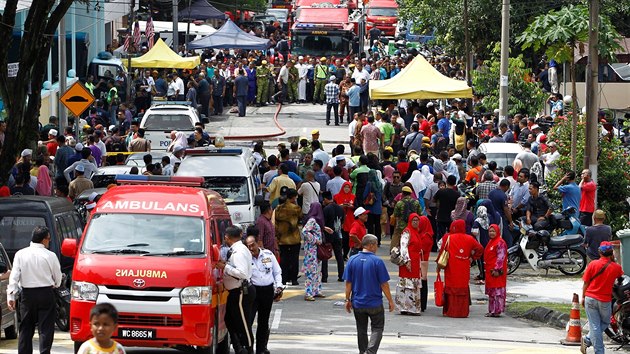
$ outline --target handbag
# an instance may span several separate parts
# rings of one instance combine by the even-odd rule
[[[434,283],[434,295],[435,305],[438,307],[442,307],[444,304],[444,284],[442,280],[441,279],[440,273],[438,270],[436,280]]]
[[[398,266],[401,266],[405,264],[400,251],[398,247],[393,247],[390,252],[390,261],[394,264]]]
[[[332,258],[333,252],[333,248],[331,243],[323,243],[317,246],[317,259],[322,261],[326,261]]]
[[[449,257],[449,253],[447,249],[449,245],[450,240],[450,236],[446,239],[446,243],[442,251],[439,255],[437,260],[437,264],[438,268],[442,269],[446,267],[448,265]]]

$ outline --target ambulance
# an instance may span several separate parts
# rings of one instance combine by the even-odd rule
[[[125,346],[162,347],[192,350],[198,353],[229,353],[229,342],[224,320],[227,292],[222,285],[222,272],[213,268],[218,259],[225,229],[232,224],[226,204],[217,192],[197,187],[203,183],[203,178],[131,175],[121,175],[116,178],[118,185],[103,194],[89,218],[81,240],[65,239],[62,245],[62,253],[75,259],[71,288],[70,333],[76,353],[82,343],[91,338],[89,315],[91,308],[98,303],[112,303],[119,312],[118,329],[113,338]]]

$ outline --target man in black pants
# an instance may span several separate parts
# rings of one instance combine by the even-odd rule
[[[333,248],[335,259],[337,263],[338,281],[343,283],[344,264],[344,260],[342,248],[342,228],[344,217],[344,211],[342,207],[334,202],[330,191],[326,191],[321,195],[323,196],[324,216],[325,226],[330,228],[333,230],[333,234],[324,233],[324,237],[326,241],[331,243]],[[328,278],[328,260],[322,260],[322,282],[327,282]]]
[[[234,348],[235,354],[248,354],[253,353],[253,336],[250,321],[251,315],[250,310],[255,296],[255,287],[248,284],[252,274],[252,257],[250,252],[241,240],[241,229],[235,226],[231,226],[226,229],[225,244],[230,247],[227,253],[226,260],[219,260],[215,266],[216,268],[224,270],[224,286],[229,292],[226,305],[225,322]]]
[[[20,250],[15,254],[12,272],[9,279],[8,294],[8,305],[11,310],[15,309],[15,298],[20,286],[22,287],[20,310],[21,319],[19,329],[18,353],[32,353],[32,340],[36,325],[39,333],[39,353],[50,354],[53,342],[56,313],[54,288],[61,286],[62,276],[59,260],[55,254],[47,249],[51,238],[48,228],[41,226],[36,226],[33,231],[31,243],[29,247]]]
[[[256,289],[256,297],[253,303],[250,321],[250,327],[252,326],[254,318],[258,312],[257,322],[256,341],[256,354],[268,354],[267,345],[269,337],[269,320],[270,314],[274,300],[279,300],[282,294],[283,287],[282,282],[282,272],[274,254],[269,250],[260,248],[255,236],[248,236],[246,240],[246,244],[252,255],[252,263],[253,261],[251,282]]]

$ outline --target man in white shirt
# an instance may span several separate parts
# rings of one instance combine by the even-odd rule
[[[39,353],[50,353],[53,344],[56,313],[54,288],[60,287],[62,280],[62,275],[58,258],[54,253],[48,250],[51,237],[49,230],[44,226],[36,226],[33,231],[30,246],[20,250],[15,254],[12,271],[9,278],[9,283],[7,291],[7,305],[12,310],[16,309],[16,296],[21,288],[20,305],[20,314],[21,318],[19,329],[18,353],[33,353],[32,341],[36,325],[39,333]]]
[[[173,73],[173,80],[175,84],[176,93],[175,98],[176,101],[184,101],[185,99],[185,89],[183,81],[178,75],[177,73]]]
[[[321,160],[324,167],[327,165],[330,158],[330,156],[326,152],[321,149],[321,146],[319,141],[314,141],[310,144],[313,150],[313,160]]]
[[[274,300],[280,300],[284,288],[282,282],[282,271],[274,254],[269,250],[260,248],[255,236],[248,236],[246,240],[246,244],[252,255],[252,274],[251,281],[256,289],[256,296],[254,302],[250,321],[252,322],[257,313],[256,353],[264,353],[268,352],[267,347],[269,336],[269,320],[270,314]]]
[[[306,102],[306,97],[307,77],[308,71],[311,66],[309,64],[304,62],[304,57],[299,55],[298,60],[298,64],[295,66],[298,70],[298,75],[299,79],[298,86],[298,100],[302,103]]]
[[[252,297],[255,296],[255,289],[249,282],[252,276],[252,256],[249,250],[241,240],[242,230],[235,226],[229,226],[225,232],[225,244],[230,247],[225,260],[221,259],[216,263],[215,267],[224,271],[224,278],[223,282],[225,287],[229,292],[226,306],[225,321],[234,349],[235,353],[248,353],[253,352],[253,335],[250,323]]]
[[[278,76],[277,81],[277,85],[280,91],[273,96],[278,102],[283,103],[286,98],[288,81],[289,79],[289,70],[292,64],[291,61],[287,61],[287,63],[281,67]]]
[[[358,63],[351,77],[355,79],[355,82],[360,83],[362,79],[364,82],[368,82],[370,78],[370,76],[369,72],[365,69],[361,63]]]
[[[306,180],[301,185],[298,191],[298,195],[302,195],[303,197],[302,211],[303,215],[307,215],[310,209],[311,203],[319,201],[320,188],[320,184],[315,180],[315,174],[312,170],[306,171]]]

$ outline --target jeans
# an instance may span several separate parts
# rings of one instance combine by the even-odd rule
[[[385,316],[384,309],[382,306],[375,308],[353,308],[353,309],[357,330],[359,353],[373,354],[377,353],[382,337],[384,328]],[[371,322],[371,335],[368,342],[367,328],[368,326],[368,318]]]
[[[238,116],[240,117],[244,117],[246,114],[246,102],[247,96],[237,96],[236,98],[238,106]]]
[[[335,121],[335,125],[339,125],[338,103],[329,103],[327,104],[326,113],[326,125],[330,124],[331,114],[331,108],[334,112]]]
[[[589,325],[589,333],[587,336],[587,342],[591,342],[594,348],[596,354],[603,354],[605,351],[603,340],[603,334],[610,323],[611,311],[611,302],[602,302],[587,296],[585,299],[585,308]]]

